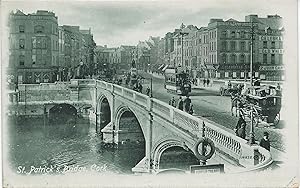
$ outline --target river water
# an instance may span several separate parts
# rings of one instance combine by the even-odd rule
[[[116,149],[105,147],[102,141],[101,136],[95,132],[95,125],[90,123],[88,119],[77,119],[76,123],[52,124],[44,124],[44,117],[39,117],[23,119],[14,117],[9,120],[9,160],[11,168],[14,172],[19,173],[25,166],[25,172],[30,172],[31,167],[52,167],[59,170],[52,172],[56,173],[75,172],[81,170],[90,170],[102,173],[107,173],[128,174],[132,173],[131,169],[145,156],[144,144],[136,145],[132,145]]]

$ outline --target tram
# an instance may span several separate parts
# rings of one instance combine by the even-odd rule
[[[165,70],[165,81],[164,85],[168,92],[175,93],[179,95],[184,95],[184,96],[188,95],[191,91],[191,85],[188,74],[184,72],[181,72],[179,73],[176,68],[175,68],[170,67]]]

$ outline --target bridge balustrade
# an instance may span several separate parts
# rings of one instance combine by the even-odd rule
[[[170,119],[171,117],[170,113],[170,109],[168,105],[167,104],[156,99],[153,99],[152,102],[152,111],[158,115],[166,119]]]
[[[246,140],[242,139],[227,131],[220,128],[213,122],[202,117],[196,117],[173,107],[162,101],[155,99],[141,93],[125,88],[121,86],[97,80],[71,80],[71,86],[77,85],[79,87],[86,84],[91,85],[96,84],[96,87],[107,90],[136,103],[147,108],[148,111],[152,111],[155,115],[165,119],[176,125],[179,129],[189,133],[193,138],[194,141],[202,137],[202,124],[205,123],[205,136],[213,140],[218,150],[230,156],[240,164],[250,167],[250,170],[256,170],[264,167],[270,164],[272,160],[270,153],[260,146],[250,146]],[[54,87],[55,84],[26,84],[26,86],[20,85],[21,89],[21,97],[23,96],[25,91],[22,87],[26,87],[26,92],[30,91],[39,93],[42,87],[45,90],[53,90],[58,87]],[[261,157],[254,162],[250,160],[247,161],[242,159],[243,156],[252,155],[253,157],[254,149],[258,151]],[[67,85],[62,85],[56,84],[59,87],[67,87]]]
[[[162,101],[152,98],[151,99],[147,96],[143,94],[137,92],[117,85],[112,84],[114,88],[115,93],[122,96],[143,106],[147,106],[149,99],[152,104],[151,110],[157,115],[170,121],[182,130],[191,134],[197,137],[198,139],[202,137],[202,124],[205,123],[205,136],[213,140],[216,146],[221,153],[228,155],[236,161],[244,166],[250,166],[252,170],[256,170],[264,167],[272,162],[272,159],[269,153],[259,146],[254,147],[249,145],[246,140],[242,139],[227,131],[222,129],[217,126],[212,122],[204,118],[198,117],[193,116],[185,112],[175,108]],[[253,161],[247,160],[249,161],[241,160],[242,155],[253,155],[254,149],[258,150],[261,156],[258,161],[254,165]]]

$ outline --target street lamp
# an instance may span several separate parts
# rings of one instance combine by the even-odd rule
[[[255,32],[254,31],[253,20],[251,20],[251,33],[250,31],[251,37],[250,54],[250,85],[253,86],[253,52],[254,40],[254,36]],[[249,140],[248,143],[251,144],[255,144],[254,126],[253,121],[253,113],[254,109],[253,105],[249,106],[251,107],[251,118],[250,116],[251,120],[249,136]]]
[[[250,109],[251,107],[250,112],[250,117],[251,121],[249,134],[249,138],[248,142],[250,145],[255,144],[255,140],[254,129],[253,117],[254,107],[251,103]]]

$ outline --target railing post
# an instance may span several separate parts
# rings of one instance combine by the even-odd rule
[[[206,145],[204,141],[202,144],[202,156],[205,156],[206,154]],[[205,138],[205,124],[203,120],[202,129],[202,137]],[[201,165],[206,165],[206,160],[202,160],[200,161]]]

